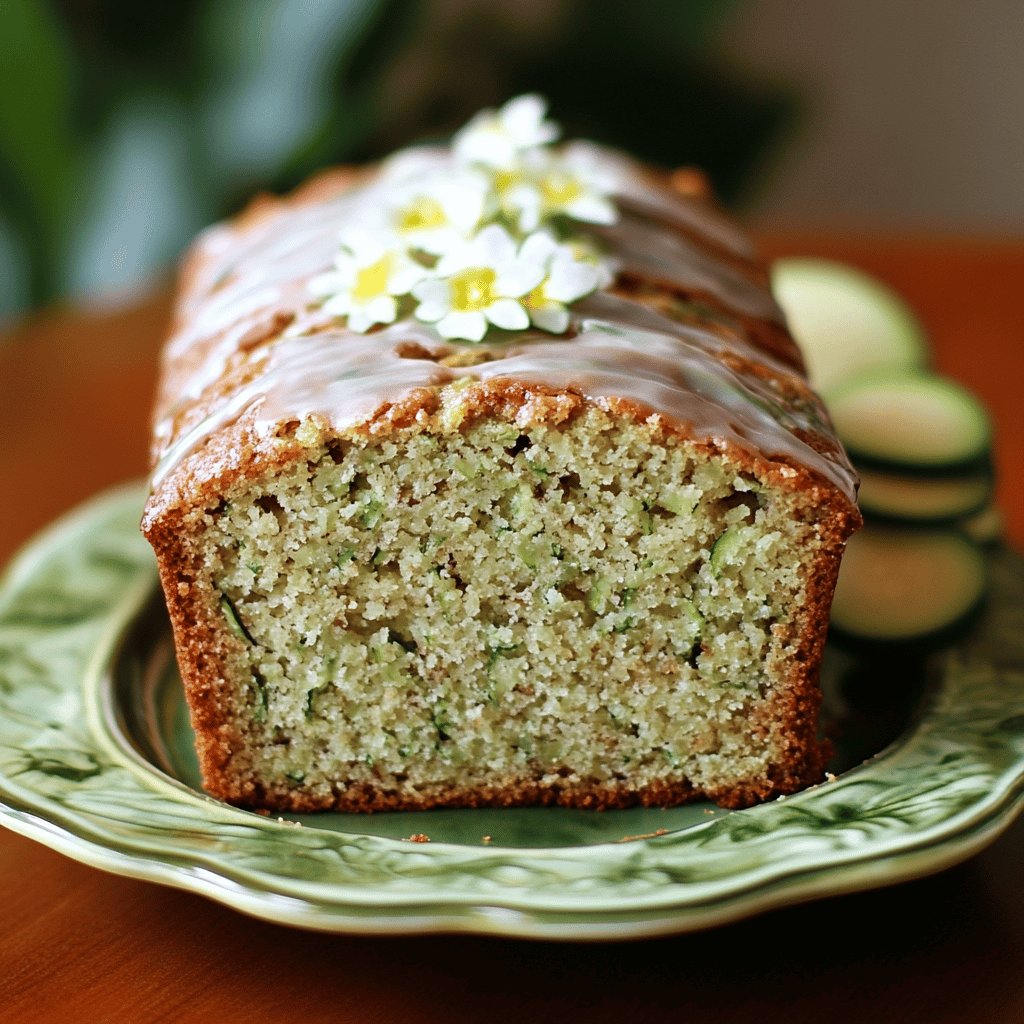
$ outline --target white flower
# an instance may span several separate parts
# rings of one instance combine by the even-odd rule
[[[405,183],[444,170],[451,166],[451,156],[447,147],[435,146],[417,146],[397,151],[385,159],[381,164],[380,181],[385,186]]]
[[[567,305],[594,291],[601,283],[606,272],[603,266],[588,258],[580,258],[570,245],[559,244],[553,237],[542,231],[527,237],[521,249],[521,258],[544,268],[545,276],[525,297],[524,302],[531,322],[544,330],[557,334],[564,333],[569,325],[570,319]]]
[[[602,252],[595,242],[588,236],[573,235],[564,240],[563,244],[577,262],[589,263],[594,266],[598,276],[597,288],[605,288],[613,283],[619,268],[618,262]]]
[[[453,171],[443,174],[436,172],[419,181],[408,182],[392,190],[387,198],[387,225],[408,247],[439,255],[474,233],[483,217],[490,189],[489,181],[482,175],[472,171]]]
[[[578,221],[606,225],[617,222],[618,213],[611,196],[617,186],[617,178],[587,152],[571,151],[565,155],[537,151],[526,156],[519,171],[506,174],[504,180],[496,176],[496,184],[501,194],[502,205],[509,216],[516,220],[523,231],[533,231],[543,222],[556,216],[565,216]]]
[[[336,257],[334,270],[316,277],[308,283],[311,293],[327,298],[322,308],[331,315],[348,318],[348,326],[356,332],[364,333],[375,324],[391,323],[396,319],[398,308],[396,297],[406,295],[427,273],[426,269],[410,258],[402,248],[365,229],[347,231],[342,238],[342,248]]]
[[[413,288],[413,295],[420,302],[414,314],[423,321],[436,324],[437,331],[445,338],[481,341],[491,324],[504,329],[525,329],[529,324],[529,317],[520,300],[544,280],[545,267],[520,256],[513,238],[499,225],[489,224],[471,239],[464,241],[441,257],[430,278],[422,281]]]
[[[333,270],[310,281],[310,290],[325,299],[323,308],[328,314],[347,318],[350,329],[361,332],[406,315],[414,297],[416,318],[435,325],[441,336],[479,342],[491,326],[520,331],[532,324],[557,334],[570,326],[569,304],[612,282],[614,269],[590,236],[567,229],[566,220],[609,225],[618,218],[611,196],[617,192],[616,168],[592,149],[571,146],[554,152],[549,144],[559,136],[558,126],[546,120],[546,102],[537,95],[524,95],[476,116],[455,138],[451,149],[425,148],[406,151],[385,162],[376,181],[362,192],[362,201],[346,211],[347,228]]]
[[[477,114],[453,139],[453,149],[457,160],[471,164],[476,163],[491,167],[504,168],[514,166],[523,152],[548,144],[558,138],[560,131],[556,123],[545,121],[546,101],[540,96],[528,94],[510,100],[498,110],[488,109]]]

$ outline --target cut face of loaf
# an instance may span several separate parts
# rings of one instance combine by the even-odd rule
[[[583,808],[672,803],[703,795],[735,807],[820,779],[823,757],[816,735],[816,671],[841,537],[822,523],[822,490],[689,441],[656,417],[640,419],[573,400],[552,415],[497,416],[479,407],[479,388],[446,388],[439,407],[401,427],[323,437],[307,423],[273,466],[242,476],[206,508],[195,508],[157,532],[162,561],[208,789],[228,801],[271,808],[356,810],[555,802]]]

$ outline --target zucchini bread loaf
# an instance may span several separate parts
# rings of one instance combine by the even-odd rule
[[[187,258],[157,401],[152,486],[142,528],[156,551],[207,790],[232,804],[280,810],[364,810],[551,803],[592,808],[675,804],[701,796],[737,808],[821,780],[824,752],[817,735],[819,666],[843,543],[859,524],[853,472],[816,397],[750,244],[712,205],[697,174],[662,175],[609,150],[582,143],[559,146],[538,98],[525,97],[475,118],[448,147],[407,151],[373,168],[328,172],[286,199],[259,199],[235,221],[205,232]]]

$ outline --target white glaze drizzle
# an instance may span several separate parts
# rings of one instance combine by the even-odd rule
[[[709,254],[681,235],[667,231],[655,223],[624,212],[615,226],[594,229],[594,234],[601,238],[624,273],[632,273],[660,284],[714,297],[726,308],[743,316],[783,323],[783,314],[768,289],[764,288],[721,259],[709,258]]]
[[[559,340],[526,338],[500,346],[483,346],[500,358],[471,367],[448,367],[432,361],[465,349],[443,341],[427,326],[410,320],[368,337],[344,331],[285,338],[274,344],[262,373],[170,447],[153,474],[155,487],[179,461],[249,409],[254,410],[256,432],[268,437],[283,423],[318,416],[338,431],[358,425],[419,387],[437,387],[464,377],[485,382],[504,379],[576,392],[591,400],[614,398],[630,400],[684,424],[694,439],[732,443],[754,454],[805,464],[854,499],[856,478],[840,450],[822,455],[791,431],[819,432],[819,426],[807,415],[784,407],[765,382],[730,371],[701,345],[672,334],[644,330],[596,318],[583,321],[577,337]],[[434,358],[409,358],[400,354],[403,342],[421,344]]]
[[[660,218],[708,241],[723,250],[748,261],[756,259],[756,251],[750,239],[726,217],[720,214],[706,203],[681,194],[674,189],[658,184],[644,168],[629,156],[616,150],[585,141],[575,141],[564,146],[566,154],[579,154],[581,158],[599,163],[613,173],[617,181],[616,194],[622,206],[644,213],[653,218]]]

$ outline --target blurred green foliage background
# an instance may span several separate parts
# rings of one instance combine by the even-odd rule
[[[707,169],[726,203],[741,202],[758,167],[796,109],[792,96],[776,85],[753,81],[713,59],[714,38],[738,0],[152,0],[0,0],[0,317],[70,296],[125,290],[168,267],[200,227],[233,212],[257,189],[289,189],[321,165],[375,158],[403,145],[447,135],[478,109],[534,89],[545,94],[567,134],[598,138],[665,165],[697,164]]]

